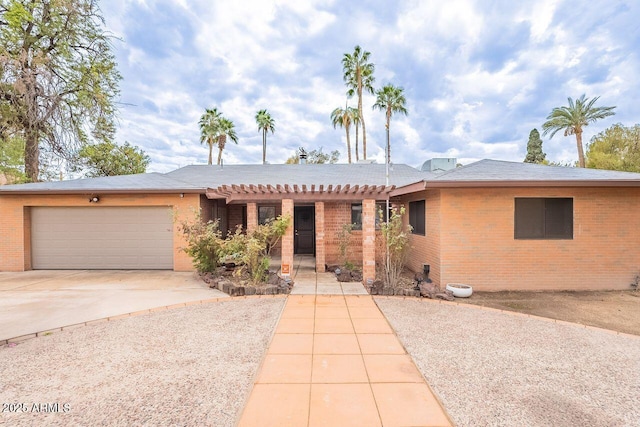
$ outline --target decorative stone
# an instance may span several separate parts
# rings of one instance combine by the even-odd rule
[[[370,291],[371,295],[382,295],[382,294],[384,288],[384,284],[382,281],[378,280],[376,282],[375,280],[371,286]]]
[[[251,286],[243,288],[245,289],[245,295],[255,295],[256,293],[256,288],[252,286]]]

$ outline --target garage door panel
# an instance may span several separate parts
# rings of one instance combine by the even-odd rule
[[[31,212],[32,220],[32,264],[34,269],[173,269],[173,228],[171,207],[33,207]]]

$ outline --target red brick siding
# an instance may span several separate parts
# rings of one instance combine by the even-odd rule
[[[503,188],[499,189],[442,189],[441,202],[441,278],[443,283],[459,282],[471,284],[478,290],[614,289],[628,289],[632,278],[640,269],[640,188]],[[514,240],[514,197],[574,197],[574,238],[570,240]]]
[[[429,278],[436,283],[440,283],[440,190],[427,190],[420,192],[408,195],[399,200],[397,204],[405,206],[405,214],[403,218],[403,223],[405,227],[409,225],[409,202],[414,201],[425,200],[425,235],[411,234],[410,239],[411,251],[408,259],[407,268],[414,272],[422,272],[423,264],[430,264],[430,270]]]
[[[351,202],[325,202],[325,258],[327,264],[342,264],[339,246],[339,240],[338,236],[342,229],[343,225],[351,223]],[[358,230],[353,230],[351,238],[351,245],[348,251],[348,255],[347,259],[355,265],[362,266],[362,231]]]

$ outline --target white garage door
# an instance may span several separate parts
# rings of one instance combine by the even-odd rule
[[[32,269],[173,269],[173,227],[170,207],[32,207],[31,212]]]

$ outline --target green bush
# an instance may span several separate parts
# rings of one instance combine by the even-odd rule
[[[204,223],[198,213],[193,222],[183,221],[179,226],[187,242],[187,247],[181,249],[192,258],[194,266],[198,272],[214,272],[220,264],[221,258],[223,255],[223,242],[217,220]]]

